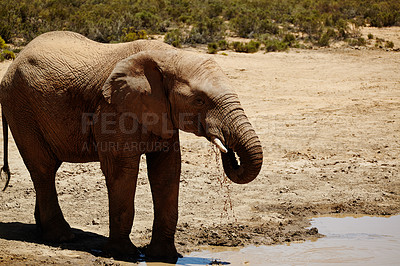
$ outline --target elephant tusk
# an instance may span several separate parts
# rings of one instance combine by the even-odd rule
[[[222,144],[221,140],[215,137],[212,137],[211,140],[212,143],[216,145],[221,152],[226,153],[228,152],[227,148]]]

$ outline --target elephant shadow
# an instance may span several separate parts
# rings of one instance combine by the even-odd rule
[[[40,231],[35,224],[29,224],[17,222],[12,222],[8,223],[0,222],[0,239],[26,242],[45,245],[53,247],[58,247],[64,249],[76,251],[86,252],[98,257],[110,258],[112,256],[102,251],[107,241],[107,237],[92,232],[84,231],[80,229],[72,228],[76,238],[72,241],[64,243],[53,243],[44,241],[41,237]],[[216,261],[210,258],[193,257],[185,256],[173,262],[167,261],[170,263],[176,263],[176,265],[209,265]],[[138,258],[128,257],[114,257],[114,259],[129,262],[142,262],[147,260],[143,257]],[[231,263],[219,261],[219,265],[227,265]]]
[[[103,253],[102,248],[106,243],[107,237],[94,233],[86,231],[80,229],[72,228],[72,230],[75,235],[75,239],[72,241],[64,243],[55,243],[47,242],[42,239],[40,231],[35,224],[28,224],[17,222],[12,222],[8,223],[0,222],[0,238],[8,240],[21,241],[30,243],[41,244],[53,247],[57,247],[70,250],[87,252],[95,256],[110,257]]]

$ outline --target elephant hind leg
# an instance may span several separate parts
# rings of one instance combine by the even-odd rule
[[[55,186],[55,175],[56,171],[60,165],[60,163],[55,161],[51,162],[47,160],[45,168],[41,169],[43,167],[28,167],[33,181],[36,192],[35,221],[42,233],[43,238],[47,241],[54,242],[65,242],[73,239],[74,235],[69,225],[64,218],[58,202],[57,194]]]
[[[45,140],[36,130],[30,130],[25,123],[23,128],[17,124],[10,124],[10,127],[13,132],[13,136],[25,164],[31,176],[36,193],[35,219],[38,226],[41,229],[44,240],[52,242],[61,242],[68,241],[74,238],[71,228],[64,218],[58,202],[57,194],[55,184],[55,175],[61,163],[54,154]]]

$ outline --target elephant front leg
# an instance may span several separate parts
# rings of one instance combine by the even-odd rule
[[[154,219],[151,243],[146,250],[146,256],[151,259],[161,259],[164,261],[176,260],[179,256],[175,247],[174,238],[178,216],[178,198],[181,164],[181,159],[178,136],[176,136],[167,150],[159,152],[155,152],[146,154],[147,158],[147,166],[149,179],[152,193],[154,208]]]
[[[109,203],[109,227],[110,232],[108,242],[106,246],[106,251],[114,255],[114,254],[118,255],[138,257],[140,253],[136,247],[131,241],[129,237],[134,219],[134,201],[140,156],[132,158],[115,158],[101,161],[103,173],[105,174],[108,191]]]

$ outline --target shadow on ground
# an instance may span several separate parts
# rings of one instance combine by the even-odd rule
[[[41,237],[40,231],[35,224],[28,224],[17,222],[6,223],[0,222],[0,238],[7,240],[18,241],[46,245],[52,247],[57,247],[62,249],[85,252],[92,254],[93,256],[107,258],[113,257],[109,254],[103,252],[103,248],[107,241],[107,237],[98,234],[77,229],[72,228],[75,238],[73,241],[65,243],[52,243],[44,241]],[[175,261],[166,261],[169,263],[176,263],[176,265],[185,265],[189,264],[194,265],[205,265],[214,263],[217,261],[209,258],[183,257]],[[124,256],[120,257],[113,256],[114,259],[129,262],[137,262],[146,261],[145,257],[136,258]],[[231,263],[225,262],[218,261],[218,265],[227,265]],[[155,260],[147,260],[151,262]]]
[[[101,251],[107,240],[107,237],[94,233],[85,231],[78,229],[72,229],[75,235],[75,239],[73,241],[64,243],[54,243],[43,241],[40,234],[40,230],[36,226],[35,224],[27,224],[18,222],[4,223],[0,222],[0,238],[8,240],[22,241],[32,243],[41,244],[53,247],[58,247],[62,249],[66,249],[71,250],[88,252],[96,256],[98,256],[103,251]]]

